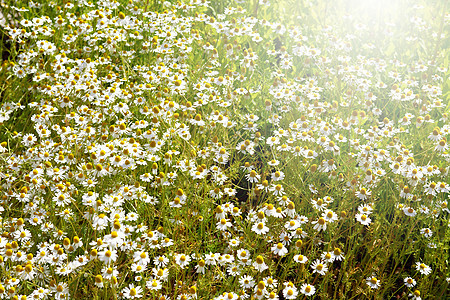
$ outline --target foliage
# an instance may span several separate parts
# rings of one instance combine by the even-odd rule
[[[450,96],[447,1],[324,1],[290,0],[206,1],[76,1],[16,1],[2,5],[2,63],[0,71],[0,205],[2,234],[0,240],[0,299],[123,299],[305,299],[443,299],[449,295],[449,154],[448,149]]]

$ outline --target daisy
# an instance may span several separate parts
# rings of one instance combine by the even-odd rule
[[[272,193],[276,196],[282,196],[284,193],[284,187],[282,185],[278,184],[276,185],[274,184],[273,183],[269,189],[269,191],[274,192]]]
[[[234,238],[229,241],[229,246],[232,247],[237,247],[240,243],[241,242],[237,239]]]
[[[430,238],[431,237],[433,233],[430,228],[422,228],[420,231],[420,233],[426,237],[426,238]]]
[[[313,185],[315,184],[312,184],[308,185],[308,187],[311,192],[311,193],[316,194],[319,192],[315,186]]]
[[[118,270],[114,269],[114,267],[112,267],[104,266],[102,269],[102,276],[106,279],[110,280],[113,276],[118,276],[119,274]]]
[[[232,276],[236,276],[241,274],[241,270],[238,265],[237,265],[233,263],[229,265],[227,269],[227,273]]]
[[[299,224],[304,224],[308,223],[308,218],[306,216],[300,215],[302,216],[298,216],[297,220],[301,223]]]
[[[204,260],[202,259],[199,261],[198,262],[196,266],[195,265],[196,270],[196,274],[197,273],[205,274],[206,268],[206,264]]]
[[[107,265],[117,260],[117,251],[115,250],[105,250],[98,253],[98,258],[99,260],[104,262]]]
[[[437,192],[442,193],[446,193],[450,192],[450,185],[447,183],[443,182],[439,182],[439,184],[437,188]]]
[[[259,282],[254,288],[255,293],[254,296],[257,299],[263,299],[268,293],[267,289],[266,288],[265,283],[263,281],[259,281]]]
[[[280,143],[279,137],[277,137],[271,136],[273,137],[268,137],[266,141],[266,144],[270,146],[277,145]]]
[[[131,270],[136,273],[140,273],[146,270],[146,265],[145,265],[138,263],[133,263],[131,266]]]
[[[305,295],[308,296],[314,295],[314,294],[316,290],[314,286],[306,283],[302,284],[302,285],[300,289],[300,292]]]
[[[344,256],[344,254],[340,248],[335,248],[333,252],[334,259],[338,261],[341,261],[345,259]]]
[[[228,228],[232,228],[232,225],[230,221],[229,220],[229,219],[222,218],[217,224],[216,223],[218,229],[222,231],[224,231],[228,229]]]
[[[416,263],[416,270],[418,270],[421,274],[428,275],[432,272],[432,269],[430,267],[423,263],[417,262]]]
[[[323,213],[322,212],[322,216],[326,221],[331,223],[337,220],[338,218],[337,214],[332,211],[328,209]]]
[[[327,221],[322,217],[321,216],[318,220],[310,222],[313,224],[315,224],[314,229],[318,231],[322,231],[321,230],[325,231],[327,227]]]
[[[276,218],[284,218],[285,216],[285,212],[281,209],[283,208],[279,207],[272,212],[272,216]]]
[[[147,265],[150,261],[150,256],[149,258],[148,252],[144,251],[140,252],[136,252],[133,254],[134,262],[139,263],[143,265]]]
[[[95,280],[94,283],[97,287],[102,288],[104,286],[103,279],[102,275],[98,274],[100,275],[95,276]]]
[[[366,200],[367,198],[371,196],[371,191],[363,187],[360,190],[355,192],[355,194],[358,198],[362,200]]]
[[[225,266],[226,264],[225,257],[223,255],[219,255],[219,257],[217,257],[217,263],[221,266]]]
[[[265,264],[264,259],[262,256],[258,255],[253,263],[253,267],[259,271],[260,272],[262,272],[268,268],[269,267]]]
[[[371,217],[370,219],[366,214],[361,214],[359,213],[355,215],[356,220],[362,224],[363,225],[370,225],[371,221]]]
[[[230,197],[232,197],[236,195],[236,190],[231,188],[224,188],[224,193]]]
[[[405,287],[406,286],[410,288],[414,287],[416,285],[416,281],[412,278],[410,277],[406,277],[404,280]]]
[[[237,251],[236,255],[239,260],[248,260],[250,257],[250,251],[246,250],[241,248],[242,249],[237,250]]]
[[[183,269],[188,265],[191,259],[189,255],[181,254],[177,254],[175,257],[175,262]]]
[[[409,207],[405,207],[404,206],[403,211],[405,214],[406,215],[410,217],[412,217],[416,216],[416,212],[413,208]]]
[[[442,141],[441,139],[437,145],[436,144],[435,150],[441,152],[447,151],[449,148],[449,146],[447,142],[445,141],[447,140],[442,139]]]
[[[130,284],[129,286],[124,288],[123,293],[123,297],[127,298],[128,299],[133,299],[142,298],[142,294],[143,290],[142,287],[138,286],[135,287],[134,284]]]
[[[161,281],[157,279],[153,279],[146,282],[146,287],[151,290],[160,290],[162,287]]]
[[[275,289],[276,288],[278,283],[277,279],[272,278],[274,277],[269,276],[267,278],[266,276],[263,280],[267,286],[269,288],[271,288]]]
[[[375,276],[371,276],[371,277],[366,278],[366,282],[372,289],[376,289],[380,287],[380,280],[378,280]]]
[[[296,299],[298,294],[298,291],[296,287],[291,284],[291,285],[288,284],[283,290],[283,295],[285,299]]]
[[[213,253],[209,252],[211,253],[205,255],[205,261],[206,265],[216,265],[218,258],[220,255],[220,253]]]
[[[294,261],[298,263],[305,264],[308,260],[308,258],[306,256],[299,254],[297,255],[296,255],[293,257]]]
[[[303,230],[303,229],[299,227],[300,228],[297,228],[295,232],[292,232],[290,238],[293,239],[300,239],[305,238],[309,235],[304,231]]]
[[[267,297],[268,299],[277,300],[279,299],[279,297],[273,290],[272,293],[271,291]],[[242,299],[242,296],[241,297]]]
[[[68,293],[69,293],[69,287],[67,283],[63,282],[61,283],[59,283],[55,286],[54,291],[56,292],[55,297],[58,298],[62,299],[66,298]],[[66,297],[63,296],[65,295]]]
[[[420,291],[419,290],[415,290],[414,292],[409,294],[408,296],[413,298],[410,299],[415,300],[420,300],[422,299],[420,295]]]
[[[281,171],[277,171],[274,173],[272,173],[271,177],[272,181],[279,181],[283,180],[285,176],[283,172]]]
[[[29,295],[31,296],[30,299],[44,299],[48,297],[48,295],[52,292],[48,289],[44,288],[39,288],[35,290]]]
[[[404,186],[400,193],[400,197],[407,199],[408,198],[412,196],[411,191],[410,193],[410,188],[408,186]]]
[[[252,227],[252,231],[259,235],[263,235],[269,232],[269,227],[266,226],[264,222],[259,222],[261,223],[255,223]]]
[[[224,254],[226,255],[223,255],[224,261],[226,263],[232,263],[234,260],[235,259],[233,255],[228,254]]]
[[[241,166],[242,170],[243,168],[244,170],[249,172],[253,170],[255,167],[248,162],[245,162],[244,166]]]
[[[287,248],[281,243],[280,243],[273,245],[271,248],[272,252],[276,255],[283,256],[287,254],[288,252]]]
[[[295,220],[293,220],[286,222],[286,223],[284,227],[289,230],[295,230],[300,227],[300,222],[299,222]]]
[[[103,239],[103,240],[105,244],[109,244],[112,248],[116,248],[117,246],[122,244],[126,237],[124,232],[122,231],[112,231],[111,234],[105,235]]]
[[[157,267],[162,268],[166,267],[168,265],[169,261],[169,260],[166,256],[162,255],[163,256],[158,256],[154,258],[154,263]]]
[[[241,287],[241,288],[245,289],[249,288],[253,288],[255,286],[255,282],[253,278],[254,277],[252,277],[248,275],[244,275],[239,279],[239,283]]]
[[[328,270],[328,268],[325,262],[320,261],[322,260],[317,259],[312,263],[311,268],[313,269],[313,273],[317,273],[323,275],[325,275]]]
[[[222,208],[220,205],[218,205],[215,210],[215,218],[218,220],[225,219],[226,217],[226,213]]]
[[[327,263],[332,263],[335,259],[334,255],[332,254],[334,253],[329,252],[325,252],[321,254],[321,259],[325,261]]]
[[[269,165],[272,166],[277,166],[279,163],[279,161],[274,159],[266,163]]]
[[[359,206],[358,209],[359,212],[367,215],[371,214],[373,209],[371,205],[369,205],[363,204]]]
[[[259,181],[260,179],[260,175],[259,175],[253,170],[252,170],[247,174],[245,175],[246,179],[251,183],[255,183]]]
[[[323,200],[322,198],[318,198],[317,200],[313,199],[311,199],[311,202],[314,208],[320,211],[324,211],[326,208],[328,204],[328,203]]]

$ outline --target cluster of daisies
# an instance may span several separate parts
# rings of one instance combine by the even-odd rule
[[[449,125],[448,96],[444,88],[449,72],[437,55],[433,60],[417,46],[421,59],[380,57],[384,50],[370,43],[370,30],[349,16],[337,17],[321,28],[311,27],[307,23],[286,24],[275,15],[267,21],[276,1],[243,1],[224,8],[206,0],[158,3],[73,0],[28,2],[28,7],[7,7],[21,16],[16,25],[3,26],[16,53],[2,63],[0,75],[13,96],[0,104],[0,210],[1,214],[0,261],[0,299],[63,299],[95,297],[127,299],[192,299],[208,297],[216,300],[324,298],[351,295],[360,287],[365,295],[389,285],[385,295],[407,295],[417,300],[423,294],[450,281],[448,266],[441,263],[448,251],[441,246],[448,242],[449,210]],[[401,259],[415,258],[410,268],[400,270],[360,263],[368,257],[358,257],[362,244],[378,244],[394,226],[410,241],[383,245],[388,255],[399,255],[393,245],[401,243]],[[433,35],[420,17],[423,7],[411,6],[416,16],[409,20],[410,31],[406,34],[388,29],[386,40],[408,42]],[[394,271],[405,285],[391,288]],[[340,32],[339,24],[349,24],[352,32]]]

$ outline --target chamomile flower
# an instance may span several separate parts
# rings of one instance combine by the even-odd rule
[[[268,268],[269,267],[265,264],[264,259],[262,256],[258,255],[255,259],[252,265],[253,265],[254,268],[260,272],[262,272]]]
[[[416,270],[420,272],[421,274],[425,275],[429,275],[432,271],[432,270],[429,266],[425,264],[420,262],[416,262]]]
[[[301,285],[300,291],[301,293],[307,296],[311,296],[314,295],[316,290],[314,286],[306,283],[305,283]]]
[[[201,259],[201,261],[200,259],[195,267],[196,269],[196,273],[206,274],[205,273],[206,269],[206,265],[205,260]]]
[[[148,280],[146,283],[146,287],[151,290],[155,290],[153,291],[160,290],[162,288],[162,284],[160,280],[156,279],[151,279],[153,280]]]
[[[295,220],[291,220],[286,222],[284,227],[289,230],[295,230],[300,227],[300,222],[299,222]]]
[[[117,251],[113,249],[113,250],[106,249],[100,252],[99,251],[98,258],[99,260],[104,262],[107,266],[108,265],[117,260]]]
[[[404,214],[410,217],[415,217],[417,213],[416,212],[413,208],[409,207],[404,207],[403,210]]]
[[[321,275],[325,275],[328,270],[326,263],[318,259],[317,259],[312,263],[311,268],[313,269],[313,273],[317,273]]]
[[[252,231],[259,235],[264,235],[268,233],[270,229],[266,225],[264,222],[258,222],[260,223],[255,223],[252,227]]]
[[[356,220],[362,224],[363,225],[370,225],[371,221],[372,221],[370,217],[369,217],[365,214],[357,213],[355,216]]]
[[[183,269],[188,265],[191,259],[189,255],[183,254],[177,254],[175,257],[175,261],[177,265],[178,265]]]
[[[379,282],[381,281],[374,276],[372,276],[367,278],[366,277],[366,281],[367,285],[369,285],[371,289],[377,289],[379,288],[381,283]]]
[[[334,247],[333,253],[332,255],[334,256],[334,260],[341,261],[345,259],[344,254],[341,249],[336,247],[335,249]]]
[[[251,183],[255,183],[259,181],[260,179],[260,175],[259,175],[253,170],[251,170],[247,175],[246,173],[245,178]]]
[[[283,295],[285,299],[296,299],[298,294],[298,291],[296,287],[292,284],[287,284],[285,288],[283,290]]]
[[[122,292],[123,293],[123,297],[127,299],[137,299],[142,298],[143,294],[142,296],[143,291],[142,287],[138,286],[133,285],[135,284],[130,284],[130,285],[124,288]]]
[[[311,222],[314,226],[314,230],[321,231],[325,231],[327,227],[327,222],[325,218],[321,217],[319,219]]]
[[[335,258],[332,252],[324,252],[321,254],[321,258],[324,262],[328,263],[332,263],[335,259]]]
[[[300,254],[298,254],[293,257],[294,261],[298,263],[305,264],[308,260],[309,259],[305,256]]]
[[[250,289],[254,287],[255,286],[255,282],[252,276],[248,275],[244,275],[239,278],[239,283],[241,287],[241,288],[246,289]]]
[[[411,297],[412,300],[421,300],[422,298],[421,299],[421,294],[419,290],[415,289],[417,290],[414,290],[414,292],[409,294],[408,296]]]
[[[311,199],[311,203],[316,210],[323,211],[327,209],[328,203],[323,200],[322,198],[318,198],[317,200],[315,199]]]
[[[169,259],[164,255],[160,255],[162,256],[156,256],[153,261],[156,266],[160,268],[163,268],[167,266],[169,262]]]
[[[338,220],[338,217],[336,213],[335,213],[331,210],[327,209],[328,210],[324,210],[326,211],[322,213],[322,216],[327,222],[332,223],[337,220]]]
[[[426,237],[426,238],[430,238],[431,237],[433,233],[430,228],[422,228],[420,231],[420,233]]]
[[[358,207],[358,211],[363,214],[369,215],[371,214],[373,209],[371,205],[367,205],[363,204],[359,206]]]
[[[412,278],[410,277],[406,277],[404,280],[405,287],[406,286],[410,288],[414,287],[416,285],[416,281]]]
[[[282,244],[284,243],[277,243],[271,247],[272,252],[276,255],[283,256],[287,254],[288,252],[287,248]]]
[[[371,191],[368,189],[364,187],[361,187],[360,189],[355,192],[355,194],[358,198],[362,200],[366,200],[367,198],[371,196]]]
[[[219,230],[223,231],[228,230],[228,229],[233,227],[232,223],[229,220],[229,219],[222,218],[219,222],[217,222],[216,226]]]

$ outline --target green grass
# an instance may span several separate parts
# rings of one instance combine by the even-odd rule
[[[173,1],[37,2],[39,7],[21,0],[1,5],[7,23],[1,27],[0,112],[0,193],[1,204],[0,299],[31,299],[43,294],[52,299],[121,299],[125,298],[166,299],[397,299],[446,299],[448,295],[449,220],[448,139],[450,131],[448,24],[447,1],[245,1],[196,1],[190,3]],[[314,266],[320,263],[328,269],[322,276]],[[300,253],[308,259],[305,264],[294,261]],[[163,266],[153,259],[163,256],[169,260]],[[288,252],[281,257],[275,253],[284,246]],[[189,257],[186,267],[179,259],[181,254]],[[267,233],[259,234],[257,224],[267,229]],[[261,258],[268,267],[258,271]],[[409,276],[416,285],[404,283]],[[253,283],[243,284],[246,275]]]

